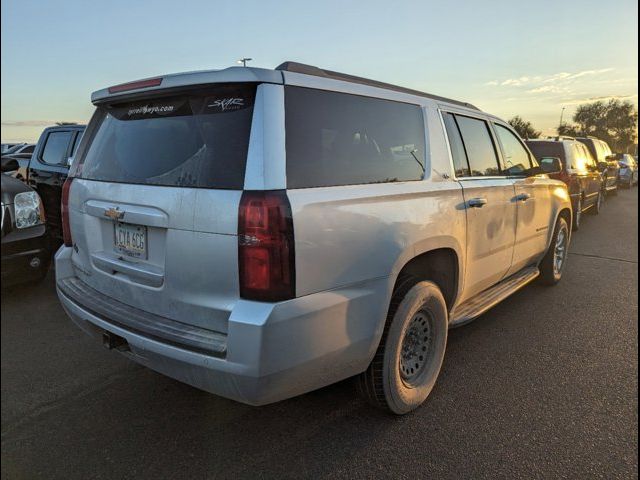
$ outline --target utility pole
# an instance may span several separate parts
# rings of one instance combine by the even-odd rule
[[[562,127],[563,118],[563,114],[566,107],[562,107],[560,118],[560,121],[559,126]]]
[[[246,58],[242,58],[237,61],[238,64],[242,64],[244,68],[245,67],[247,62],[252,60],[252,58],[248,58],[244,57]]]

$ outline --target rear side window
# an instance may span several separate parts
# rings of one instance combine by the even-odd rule
[[[482,120],[464,116],[456,115],[456,118],[464,144],[468,159],[471,172],[471,176],[496,176],[500,175],[500,171],[496,152],[487,122]]]
[[[508,175],[515,175],[522,174],[532,167],[529,154],[515,134],[505,127],[498,124],[494,124],[496,129],[497,136],[502,147],[504,164]]]
[[[77,132],[74,144],[73,149],[71,156],[74,156],[76,153],[79,145],[82,138],[83,133],[84,132],[80,131],[78,132]]]
[[[169,97],[161,97],[137,102],[116,104],[100,107],[87,131],[90,138],[80,154],[78,172],[85,179],[124,183],[203,188],[243,189],[256,86],[252,84],[218,86]]]
[[[54,165],[59,165],[66,164],[66,158],[70,141],[74,132],[68,131],[55,131],[48,134],[44,148],[40,156],[42,161],[47,164]]]
[[[443,117],[451,152],[456,177],[466,177],[470,176],[470,170],[466,154],[460,133],[453,114],[449,113],[444,113]]]
[[[31,145],[22,149],[20,153],[31,154],[34,152],[35,146],[36,145]]]
[[[424,123],[421,108],[415,105],[347,94],[296,87],[285,87],[287,188],[300,188],[419,180],[424,177],[425,153],[425,140]]]

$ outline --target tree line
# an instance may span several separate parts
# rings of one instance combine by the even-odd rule
[[[573,123],[561,123],[556,129],[558,135],[564,135],[576,137],[593,136],[605,141],[609,144],[613,151],[621,153],[627,152],[634,153],[633,148],[637,141],[637,131],[638,111],[631,102],[612,99],[608,101],[598,101],[579,105],[572,118]],[[541,132],[535,129],[533,124],[518,115],[509,120],[509,124],[515,129],[522,138],[540,138]]]

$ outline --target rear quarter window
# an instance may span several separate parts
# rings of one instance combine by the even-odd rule
[[[425,161],[425,130],[421,106],[348,94],[297,87],[285,87],[286,167],[288,188],[302,188],[422,180],[424,175]]]

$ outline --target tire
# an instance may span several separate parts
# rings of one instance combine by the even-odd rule
[[[559,217],[556,223],[549,248],[539,266],[540,272],[540,279],[541,283],[550,286],[556,285],[561,280],[568,256],[568,250],[570,239],[570,230],[567,222],[563,217]],[[559,265],[557,262],[559,254],[562,254]],[[560,246],[561,251],[557,251]]]
[[[575,209],[573,213],[572,226],[573,231],[577,231],[579,230],[581,225],[582,211],[583,202],[582,201],[582,197],[580,197],[577,202],[576,208]]]
[[[358,385],[361,395],[373,405],[398,415],[405,414],[420,406],[426,399],[432,390],[441,368],[446,347],[448,328],[448,312],[445,300],[438,286],[430,281],[417,281],[413,276],[401,279],[392,298],[383,334],[375,355],[368,369],[358,377]]]
[[[589,211],[592,215],[597,215],[601,212],[603,200],[603,196],[602,192],[599,192],[598,195],[597,199],[595,203]]]

